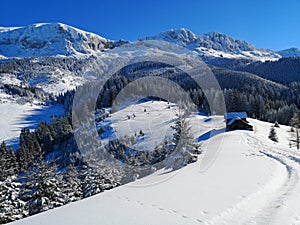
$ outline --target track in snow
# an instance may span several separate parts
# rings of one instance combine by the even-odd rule
[[[251,224],[255,225],[264,224],[276,224],[280,225],[284,224],[295,225],[300,224],[300,162],[300,155],[292,151],[294,150],[285,150],[276,146],[272,147],[268,145],[264,144],[264,142],[253,135],[254,134],[247,133],[246,135],[242,134],[243,138],[252,150],[254,154],[261,154],[278,163],[281,168],[275,176],[259,190],[246,198],[244,200],[228,209],[212,220],[207,223],[210,224]]]

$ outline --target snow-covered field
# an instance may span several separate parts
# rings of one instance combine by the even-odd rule
[[[6,141],[8,145],[14,145],[18,142],[18,138],[22,128],[26,128],[33,129],[36,127],[39,122],[46,121],[50,122],[52,116],[59,116],[64,114],[64,110],[61,105],[51,106],[46,106],[31,104],[32,103],[20,104],[14,102],[6,101],[0,104],[0,127],[1,125],[0,134],[0,141]]]
[[[102,140],[104,143],[111,139],[116,137],[120,138],[126,136],[131,136],[136,138],[136,143],[132,146],[127,146],[134,149],[139,150],[149,151],[154,149],[156,145],[160,145],[165,138],[171,139],[173,135],[174,131],[171,127],[173,125],[176,118],[176,113],[178,113],[178,107],[174,104],[161,101],[148,101],[148,102],[137,104],[132,105],[117,112],[113,114],[102,122],[98,124],[98,127],[105,126],[107,131],[102,135]],[[143,132],[143,137],[138,133],[141,131]]]
[[[170,171],[160,170],[149,176],[128,184],[74,203],[12,223],[16,225],[54,225],[66,224],[79,225],[88,224],[115,225],[126,224],[130,225],[137,224],[170,224],[175,225],[194,224],[300,224],[300,154],[295,150],[288,147],[288,126],[281,126],[276,130],[280,143],[275,143],[267,138],[272,124],[250,118],[250,122],[254,127],[254,131],[242,131],[222,132],[210,138],[204,138],[202,147],[204,151],[197,162],[176,171]],[[157,127],[146,131],[147,126],[151,123],[151,119],[155,119],[152,126],[160,125],[159,119],[154,118],[154,114],[166,112],[164,102],[147,102],[112,116],[113,126],[118,132],[124,132],[127,125],[127,130],[144,129],[150,140],[157,141],[159,137],[151,134]],[[211,120],[205,116],[194,115],[189,119],[196,139],[214,129],[221,127],[220,118]],[[217,157],[210,167],[204,171],[200,170],[202,161],[206,154],[214,147],[220,147]],[[130,112],[136,114],[135,118],[126,121],[126,115]],[[143,114],[145,127],[140,127],[142,123],[138,117]],[[168,116],[174,115],[174,111],[170,110]],[[148,114],[141,109],[148,107]],[[213,122],[218,119],[218,123]]]

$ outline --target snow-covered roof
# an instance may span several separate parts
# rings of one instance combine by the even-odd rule
[[[248,117],[246,112],[230,112],[225,114],[225,119],[232,119],[236,117],[240,117],[240,119],[242,118],[246,118]]]

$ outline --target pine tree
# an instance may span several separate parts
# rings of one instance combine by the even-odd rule
[[[79,173],[74,165],[74,162],[72,162],[69,166],[67,170],[64,175],[63,184],[63,192],[65,193],[66,199],[66,203],[77,201],[83,198],[82,190],[81,186],[81,182],[79,178]]]
[[[292,126],[291,132],[291,136],[289,142],[290,140],[290,147],[295,146],[296,146],[297,149],[300,149],[300,117],[299,112],[295,112],[290,122],[291,128]]]
[[[3,142],[0,146],[0,181],[2,181],[11,176],[19,174],[18,173],[18,166],[16,156],[13,149],[11,148],[8,150],[5,142]]]
[[[273,141],[276,142],[278,142],[278,138],[275,130],[273,126],[270,128],[270,130],[268,138]]]
[[[83,197],[86,198],[104,191],[104,190],[108,190],[120,185],[121,180],[123,176],[120,168],[112,166],[106,165],[104,165],[104,161],[102,166],[100,166],[100,165],[96,167],[95,166],[91,167],[85,166],[81,171],[82,189]]]
[[[55,164],[51,165],[47,162],[42,161],[26,173],[26,181],[23,185],[22,189],[22,193],[20,195],[22,200],[27,201],[26,206],[29,212],[29,215],[33,215],[56,207],[64,205],[67,198],[66,197],[61,189],[63,180],[62,179],[62,175],[58,173]]]
[[[7,167],[7,153],[8,155],[7,148],[5,142],[1,142],[3,143],[0,146],[0,181],[4,181],[7,177],[6,169]]]
[[[172,153],[171,153],[167,156],[166,165],[167,167],[171,167],[174,169],[178,169],[190,163],[197,161],[197,154],[201,153],[199,144],[196,143],[190,131],[191,128],[185,118],[183,114],[179,114],[175,125],[173,128],[175,131],[174,135],[173,140],[175,144],[175,147]]]
[[[19,164],[20,172],[25,172],[31,167],[36,164],[40,162],[42,153],[40,143],[39,145],[38,138],[35,131],[31,133],[28,129],[22,129],[20,136],[20,141],[19,150],[17,156],[17,157]]]
[[[82,167],[80,171],[80,176],[82,188],[83,197],[89,197],[96,194],[115,187],[121,184],[121,180],[124,174],[123,168],[114,160],[102,159],[103,156],[101,154],[105,149],[101,147],[98,151],[95,150],[90,152],[90,153],[85,155],[85,163]]]
[[[27,214],[27,213],[24,206],[25,206],[25,202],[24,202],[18,198],[19,196],[20,191],[21,183],[19,183],[16,176],[11,176],[4,181],[0,181],[0,224],[8,223],[17,219],[20,219],[28,215]]]

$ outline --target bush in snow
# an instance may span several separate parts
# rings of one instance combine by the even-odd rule
[[[276,142],[278,142],[278,138],[275,130],[273,126],[270,128],[270,130],[268,138],[273,141]]]

